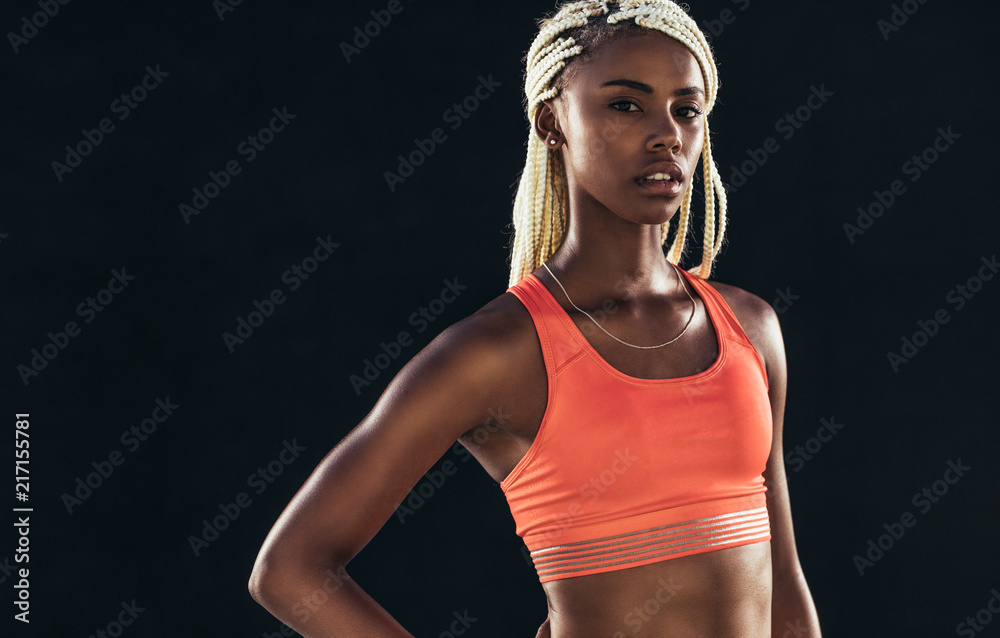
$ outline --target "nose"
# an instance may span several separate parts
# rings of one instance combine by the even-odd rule
[[[675,116],[667,110],[654,118],[649,118],[651,128],[646,143],[647,150],[652,152],[668,150],[678,153],[682,148],[681,131],[680,124]]]

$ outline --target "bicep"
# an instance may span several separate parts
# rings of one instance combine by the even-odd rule
[[[767,492],[767,503],[771,525],[772,567],[776,574],[794,572],[800,569],[796,550],[783,449],[783,425],[787,383],[787,367],[783,340],[777,316],[769,305],[762,316],[762,340],[769,387],[768,393],[772,416],[772,445],[764,475]]]
[[[343,564],[349,561],[377,532],[423,475],[463,433],[486,420],[491,402],[491,389],[499,365],[492,350],[457,324],[443,333],[408,363],[391,382],[370,413],[348,435],[327,454],[283,512],[262,547],[262,559],[275,564]]]

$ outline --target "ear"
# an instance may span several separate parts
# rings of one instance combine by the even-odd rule
[[[540,102],[535,111],[533,122],[533,126],[535,133],[546,147],[552,149],[556,149],[564,142],[564,138],[559,128],[559,120],[557,111],[558,107],[555,103],[555,99]],[[557,142],[554,144],[550,143],[553,141]]]

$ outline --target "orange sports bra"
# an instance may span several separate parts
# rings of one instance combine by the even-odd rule
[[[693,376],[665,379],[639,379],[616,370],[600,356],[538,278],[531,274],[509,289],[524,304],[533,319],[542,351],[548,382],[548,402],[537,435],[524,457],[501,483],[516,525],[516,532],[526,542],[541,582],[624,569],[690,555],[770,540],[763,476],[771,445],[772,422],[765,365],[722,296],[701,278],[677,268],[704,303],[718,339],[718,358],[709,368]]]

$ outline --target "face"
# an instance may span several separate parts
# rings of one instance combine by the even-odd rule
[[[705,84],[698,62],[683,44],[659,32],[650,32],[603,44],[591,59],[578,64],[559,97],[541,105],[536,113],[536,131],[546,143],[556,136],[565,163],[572,206],[607,210],[625,220],[639,224],[663,224],[678,210],[685,191],[689,188],[702,151],[705,127]],[[672,176],[670,181],[643,179],[658,173]]]

